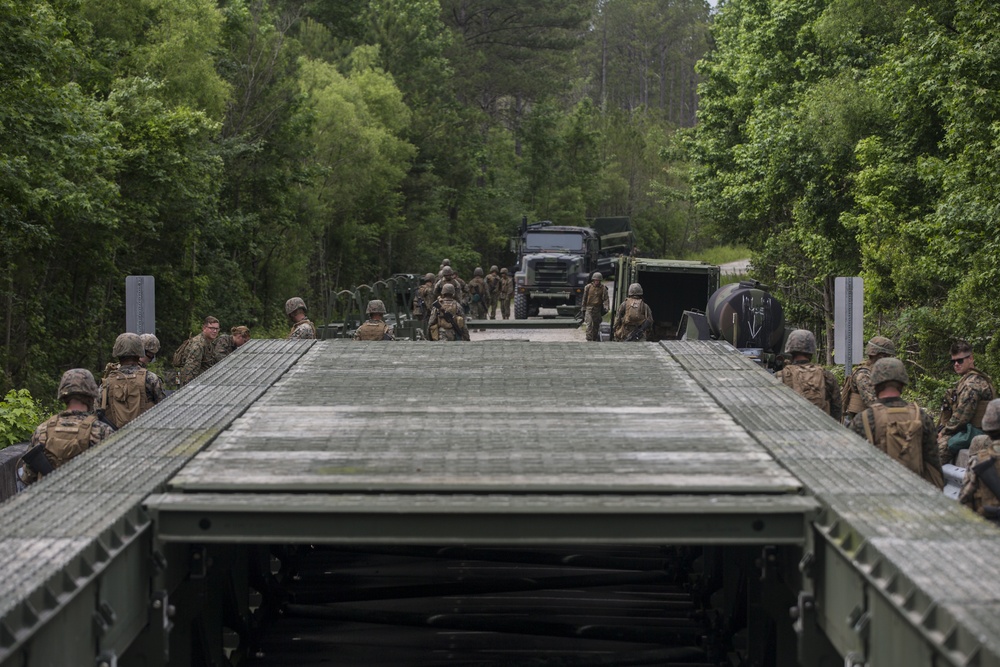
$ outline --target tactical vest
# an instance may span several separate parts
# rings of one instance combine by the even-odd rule
[[[46,427],[45,456],[54,467],[59,467],[90,448],[92,427],[97,420],[97,416],[92,414],[80,422],[72,425],[61,425],[59,415],[54,416],[47,421]]]
[[[789,364],[781,371],[783,383],[805,398],[828,414],[830,414],[829,400],[826,394],[825,376],[822,368],[815,364]]]
[[[148,403],[145,387],[145,383],[147,370],[139,368],[134,375],[128,375],[120,370],[112,371],[102,385],[102,391],[100,399],[100,406],[105,412],[106,417],[116,428],[120,428],[134,419],[151,407]]]
[[[841,394],[841,400],[845,413],[854,415],[859,414],[864,411],[867,407],[857,387],[857,375],[862,372],[870,373],[870,368],[867,366],[861,366],[845,379]]]
[[[491,297],[497,296],[497,291],[499,287],[501,279],[499,275],[495,275],[491,273],[485,279],[487,287],[490,293]]]
[[[954,408],[959,396],[967,381],[971,379],[973,375],[978,375],[984,378],[989,385],[991,393],[991,398],[996,398],[996,392],[991,379],[987,374],[977,369],[972,369],[964,375],[963,375],[955,387],[946,393],[941,415],[941,425],[946,424],[950,419],[954,412]],[[982,430],[982,422],[989,400],[980,400],[977,405],[977,409],[970,423],[975,427]]]
[[[383,321],[377,321],[369,320],[359,326],[356,332],[356,339],[368,341],[381,341],[386,339],[386,335],[389,331],[389,326]]]
[[[465,329],[464,309],[455,299],[445,298],[437,302],[438,311],[435,326],[437,331],[435,340],[458,340],[463,338],[461,331]],[[454,324],[450,323],[444,315],[446,312],[451,314]]]
[[[862,420],[867,439],[876,447],[917,474],[923,476],[924,469],[922,446],[923,432],[921,415],[919,407],[913,403],[898,407],[890,407],[880,403],[875,403],[871,406],[874,424],[869,421],[867,411],[862,412]]]
[[[289,337],[291,337],[298,329],[307,327],[314,332],[315,328],[312,323],[309,319],[303,319],[292,326],[290,330]]]
[[[588,308],[602,306],[604,302],[604,289],[603,285],[597,286],[593,283],[589,283],[585,288],[583,298],[583,305]]]
[[[624,325],[632,327],[637,327],[643,324],[646,320],[643,300],[633,297],[628,297],[625,303],[625,308],[622,319]]]

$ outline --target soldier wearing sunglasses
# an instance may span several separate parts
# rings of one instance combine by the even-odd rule
[[[960,377],[955,386],[945,396],[939,423],[938,448],[942,464],[952,463],[960,448],[960,439],[952,439],[957,434],[967,432],[969,441],[974,436],[982,433],[982,421],[988,404],[996,395],[991,379],[982,371],[976,368],[972,348],[967,342],[959,341],[951,346],[951,361],[953,369]],[[954,440],[950,447],[949,440]]]

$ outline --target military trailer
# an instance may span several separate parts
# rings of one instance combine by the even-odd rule
[[[611,328],[615,327],[614,316],[618,306],[626,300],[629,284],[639,283],[644,289],[643,299],[650,306],[654,320],[652,330],[647,333],[647,340],[654,341],[679,338],[678,328],[685,311],[704,311],[711,296],[719,287],[720,267],[701,261],[626,257],[619,265],[615,280]]]
[[[619,256],[629,251],[635,242],[628,218],[594,218],[588,227],[554,225],[550,220],[528,224],[526,218],[522,220],[520,235],[512,240],[511,245],[517,256],[517,266],[514,273],[514,318],[521,319],[537,315],[542,307],[555,308],[563,315],[574,316],[582,304],[583,289],[594,272],[599,271],[610,276],[617,266]]]

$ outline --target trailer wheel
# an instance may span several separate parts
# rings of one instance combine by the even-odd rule
[[[527,299],[525,294],[514,294],[514,319],[527,319]]]

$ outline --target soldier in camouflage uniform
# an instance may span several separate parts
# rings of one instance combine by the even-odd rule
[[[865,438],[874,446],[940,489],[945,487],[936,444],[936,430],[933,420],[927,412],[915,404],[901,399],[903,387],[910,381],[902,361],[893,357],[885,357],[875,362],[870,368],[869,378],[875,389],[877,398],[852,421],[849,427],[860,436]]]
[[[286,301],[285,307],[285,311],[292,325],[288,339],[317,339],[317,334],[314,324],[307,317],[307,308],[305,302],[299,297],[292,297]]]
[[[66,404],[66,409],[42,423],[35,430],[31,438],[29,450],[17,464],[18,486],[20,490],[35,482],[51,468],[57,468],[84,451],[99,444],[114,432],[114,428],[98,419],[94,411],[94,403],[100,392],[91,371],[84,369],[73,369],[64,373],[59,384],[57,398]],[[37,469],[28,463],[26,458],[36,462]]]
[[[938,448],[942,464],[951,463],[956,455],[948,445],[948,440],[954,435],[966,429],[970,423],[977,431],[981,429],[982,420],[988,403],[996,396],[992,382],[988,375],[976,368],[972,348],[968,343],[962,341],[954,344],[951,349],[952,364],[955,372],[961,376],[956,386],[946,394],[939,422]]]
[[[880,359],[895,356],[895,345],[890,339],[880,336],[875,336],[868,342],[866,350],[867,360],[864,364],[856,368],[845,380],[841,393],[845,425],[849,425],[854,416],[863,411],[874,403],[876,399],[876,393],[871,378],[871,368]]]
[[[423,278],[423,282],[417,290],[416,294],[413,300],[413,306],[412,313],[413,317],[421,322],[421,329],[425,338],[428,334],[427,324],[430,312],[430,307],[434,299],[433,291],[435,282],[435,275],[432,273],[426,273]]]
[[[995,522],[1000,521],[1000,457],[1000,399],[993,399],[988,403],[982,419],[982,427],[985,433],[974,438],[969,449],[969,459],[958,500],[983,516]]]
[[[811,331],[798,328],[789,334],[786,344],[785,352],[792,360],[776,373],[776,377],[788,386],[839,422],[842,416],[841,397],[837,380],[831,372],[812,362],[816,349],[815,337]]]
[[[386,310],[384,303],[380,300],[370,300],[366,310],[367,320],[353,333],[353,340],[374,341],[394,341],[393,328],[384,321]]]
[[[490,266],[490,273],[484,278],[487,286],[489,318],[495,320],[497,307],[499,300],[499,291],[501,279],[497,265]]]
[[[441,297],[432,304],[429,320],[429,338],[433,341],[470,341],[470,335],[464,320],[464,311],[455,298],[456,289],[454,284],[448,283],[442,287]]]
[[[251,334],[249,328],[243,325],[239,325],[231,328],[230,334],[226,334],[220,335],[216,341],[214,351],[216,362],[227,356],[251,339]]]
[[[653,320],[651,309],[643,300],[643,291],[641,285],[633,282],[628,289],[628,298],[619,307],[616,313],[614,337],[614,341],[647,341],[649,330],[652,326]]]
[[[514,286],[513,279],[510,277],[508,268],[504,267],[500,273],[500,280],[498,290],[498,298],[500,306],[502,318],[506,320],[510,318],[510,303],[514,293]]]
[[[439,270],[437,274],[437,279],[439,280],[443,277],[444,273],[444,267],[450,267],[451,265],[450,259],[444,258],[439,266]]]
[[[215,362],[214,346],[220,330],[219,320],[213,316],[209,316],[204,319],[201,333],[193,337],[184,343],[185,347],[181,359],[175,359],[175,364],[180,366],[178,377],[180,386],[185,385],[210,368]]]
[[[145,367],[153,362],[160,349],[160,343],[158,339],[154,334],[147,333],[139,335],[143,345],[144,353],[142,357],[140,357],[139,362],[141,366]]]
[[[433,295],[435,299],[441,296],[443,286],[447,284],[451,284],[455,286],[455,294],[454,299],[464,305],[466,295],[468,294],[466,282],[459,278],[451,266],[445,266],[442,271],[442,276],[435,285],[433,291]]]
[[[488,290],[487,285],[484,279],[484,273],[482,267],[476,267],[474,271],[474,278],[467,285],[471,307],[471,316],[475,319],[486,319],[487,311]]]
[[[595,272],[592,276],[592,282],[587,284],[582,294],[582,304],[587,341],[600,341],[600,325],[604,315],[610,308],[610,300],[607,287],[602,284],[603,276],[600,272]]]
[[[103,379],[100,387],[98,408],[115,428],[119,429],[166,398],[161,379],[154,373],[140,365],[140,360],[145,351],[140,335],[133,333],[122,333],[115,341],[113,355],[119,359],[119,367]]]

